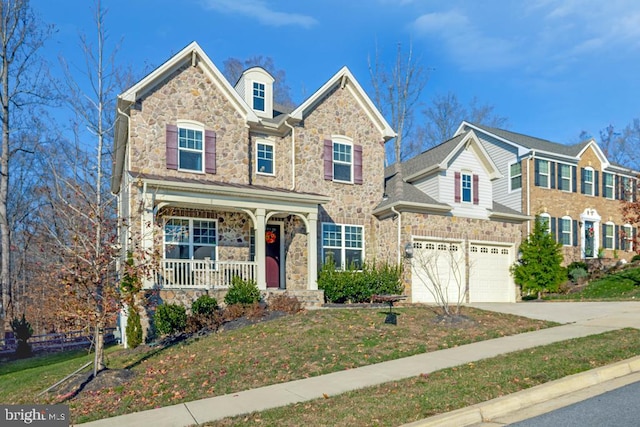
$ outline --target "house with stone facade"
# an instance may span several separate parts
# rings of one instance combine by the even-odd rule
[[[389,241],[403,242],[406,252],[406,290],[414,303],[436,303],[440,300],[436,293],[440,292],[451,303],[482,302],[514,302],[521,297],[508,269],[517,260],[517,250],[522,238],[521,227],[531,218],[518,210],[497,202],[496,183],[506,179],[486,150],[474,130],[467,130],[459,133],[453,138],[404,162],[385,168],[385,196],[373,212],[380,220],[392,219],[398,237]]]
[[[188,307],[195,298],[205,292],[221,298],[234,276],[255,281],[264,294],[288,291],[309,305],[324,303],[323,294],[317,287],[317,271],[323,260],[332,259],[339,267],[371,260],[394,260],[396,245],[389,245],[384,236],[394,236],[391,221],[381,221],[372,213],[383,198],[385,142],[396,135],[346,66],[329,78],[316,92],[294,109],[283,109],[274,102],[274,77],[258,66],[245,71],[237,82],[229,82],[195,41],[117,97],[118,117],[115,134],[112,190],[118,196],[120,218],[124,218],[121,239],[123,254],[137,250],[156,253],[159,259],[155,274],[145,279],[144,289],[155,289],[161,301],[179,302]]]
[[[458,127],[457,135],[464,135],[473,131],[505,179],[493,181],[494,200],[499,204],[532,217],[539,215],[558,242],[562,243],[565,263],[600,258],[629,260],[637,250],[634,244],[639,230],[632,224],[626,223],[621,214],[621,203],[637,196],[637,181],[639,172],[611,162],[592,138],[574,145],[565,145],[509,131],[464,122]],[[523,235],[528,235],[533,227],[529,220],[522,229]]]

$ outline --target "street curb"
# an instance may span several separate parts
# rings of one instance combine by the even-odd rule
[[[415,422],[403,425],[403,427],[425,427],[451,425],[462,427],[487,422],[491,420],[531,406],[611,380],[625,376],[633,373],[640,372],[640,355],[626,360],[569,376],[524,390],[454,411],[419,420]]]

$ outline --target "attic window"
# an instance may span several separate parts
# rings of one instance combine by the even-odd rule
[[[257,82],[253,82],[253,109],[260,111],[265,111],[265,84]]]

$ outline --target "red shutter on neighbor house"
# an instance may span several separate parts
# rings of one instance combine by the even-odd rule
[[[207,173],[216,174],[216,132],[209,130],[205,130],[205,172]]]
[[[473,176],[473,204],[479,204],[479,175],[475,174]]]
[[[363,184],[362,147],[361,145],[353,145],[354,157],[354,184]]]
[[[167,169],[178,169],[178,130],[177,126],[166,124],[166,165]]]
[[[333,180],[333,161],[332,163],[333,155],[333,140],[324,140],[324,152],[323,150],[324,158],[324,180]]]
[[[454,201],[458,204],[461,200],[461,176],[460,172],[455,172],[454,191]]]

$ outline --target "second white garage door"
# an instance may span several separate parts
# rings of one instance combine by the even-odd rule
[[[513,246],[504,246],[483,242],[472,242],[469,246],[469,298],[470,302],[515,302],[516,293],[513,279],[510,273],[509,269],[514,260],[514,250]]]

